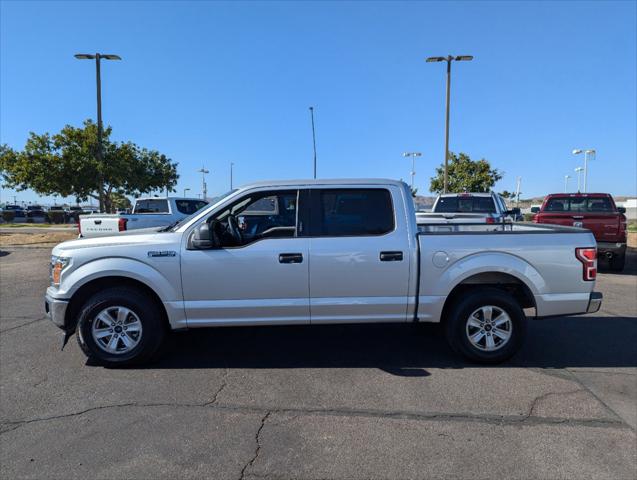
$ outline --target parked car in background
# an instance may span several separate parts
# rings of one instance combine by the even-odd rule
[[[26,213],[22,206],[16,205],[5,205],[2,210],[4,212],[12,212],[13,221],[24,222],[26,218]]]
[[[28,205],[26,211],[27,219],[40,220],[43,222],[48,221],[48,217],[47,212],[43,206],[37,205]]]
[[[504,198],[494,192],[489,193],[466,193],[442,194],[436,199],[431,212],[416,212],[417,223],[458,223],[495,224],[521,220],[520,208],[508,209]]]
[[[164,227],[176,223],[186,217],[193,214],[206,205],[207,202],[199,199],[175,197],[152,197],[135,199],[131,214],[103,214],[81,215],[79,223],[79,232],[81,237],[90,237],[112,235],[124,231],[155,227]]]
[[[103,238],[82,239],[62,243],[52,250],[50,284],[45,297],[45,308],[52,321],[66,332],[65,339],[74,332],[84,354],[101,363],[116,366],[147,361],[159,348],[167,330],[227,326],[442,322],[449,345],[457,352],[473,360],[486,363],[502,362],[519,350],[525,337],[525,308],[533,309],[535,317],[597,312],[603,296],[594,291],[596,272],[595,238],[589,231],[570,227],[509,223],[472,225],[481,231],[439,232],[417,224],[411,190],[404,182],[380,179],[261,182],[243,187],[169,228],[130,232]]]
[[[68,223],[68,211],[66,207],[58,205],[54,205],[49,207],[48,214],[48,218],[51,223],[57,223],[55,224],[64,223]]]
[[[79,220],[79,216],[85,213],[89,213],[90,212],[85,212],[81,206],[72,206],[68,208],[68,220],[66,220],[70,223],[77,223]]]
[[[533,222],[544,224],[551,224],[580,227],[589,229],[595,237],[600,257],[608,258],[611,270],[620,271],[624,270],[627,241],[625,209],[621,207],[617,207],[611,195],[606,193],[573,193],[571,194],[549,194],[545,199],[539,211],[534,217]]]

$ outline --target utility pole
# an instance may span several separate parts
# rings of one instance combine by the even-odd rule
[[[230,164],[230,190],[234,189],[233,188],[233,168],[234,164],[232,161]]]
[[[202,164],[202,168],[196,171],[202,174],[202,199],[206,201],[207,193],[207,188],[205,180],[205,174],[211,173],[208,171],[210,170],[205,169],[203,165]]]
[[[75,58],[82,60],[95,60],[96,68],[97,109],[97,147],[96,156],[98,164],[102,166],[102,171],[99,176],[99,190],[98,194],[99,198],[99,206],[100,212],[103,212],[105,207],[105,201],[103,193],[104,187],[104,176],[103,172],[105,168],[103,160],[103,147],[102,143],[103,129],[102,119],[101,98],[101,59],[110,60],[122,60],[118,55],[97,53],[95,54],[74,54]]]
[[[581,182],[580,184],[581,177],[580,173],[584,170],[583,167],[578,167],[573,170],[577,173],[577,191],[579,194],[581,187]]]
[[[316,179],[317,177],[317,164],[316,141],[315,133],[314,112],[314,108],[315,107],[311,106],[309,108],[311,115],[312,136],[313,140],[313,178]]]
[[[579,149],[575,149],[571,152],[575,155],[579,154],[584,153],[584,165],[583,172],[584,170],[583,192],[586,193],[587,191],[587,169],[588,159],[589,153],[596,157],[596,150],[594,149],[588,149],[584,151],[585,150]]]
[[[516,207],[519,207],[520,195],[520,189],[521,181],[522,177],[518,176],[516,180]]]
[[[565,175],[564,180],[565,182],[564,187],[564,191],[565,193],[568,192],[568,180],[571,178],[570,175]]]
[[[416,157],[420,157],[422,154],[419,152],[405,152],[401,155],[406,158],[411,157],[412,159],[411,181],[411,187],[412,193],[413,195],[414,187],[414,183],[416,171],[415,170],[415,161]]]
[[[446,57],[428,57],[425,62],[438,62],[447,61],[446,92],[446,109],[445,132],[445,151],[444,170],[443,189],[443,193],[448,193],[448,170],[449,148],[449,128],[450,106],[451,66],[451,61],[471,61],[474,56],[467,55],[455,56],[449,55]]]

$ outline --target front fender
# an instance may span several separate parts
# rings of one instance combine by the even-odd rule
[[[138,260],[120,257],[109,257],[87,262],[68,274],[62,276],[62,281],[56,293],[56,297],[70,299],[77,290],[87,283],[99,278],[116,276],[134,279],[146,285],[154,291],[163,302],[173,302],[182,300],[182,294],[179,281],[172,283],[156,269]]]
[[[509,253],[499,252],[484,252],[474,254],[461,258],[448,267],[438,278],[436,289],[438,295],[447,295],[458,285],[468,278],[478,274],[491,272],[508,274],[523,282],[529,289],[533,295],[545,293],[547,286],[546,282],[540,273],[530,264],[521,258]]]

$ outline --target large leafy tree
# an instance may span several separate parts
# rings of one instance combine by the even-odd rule
[[[101,211],[112,211],[113,201],[123,195],[138,195],[160,189],[173,190],[178,180],[177,164],[159,152],[142,148],[131,142],[117,142],[109,140],[112,128],[108,127],[103,130],[103,161],[97,161],[97,125],[88,119],[80,129],[67,124],[58,134],[38,134],[31,132],[23,150],[18,152],[5,145],[0,146],[0,174],[6,186],[20,190],[31,189],[41,195],[77,196],[78,201],[85,201],[90,197],[98,200],[102,197]]]
[[[450,193],[463,192],[488,192],[492,189],[496,182],[502,178],[502,172],[497,169],[492,169],[490,163],[484,159],[473,161],[468,155],[461,153],[457,155],[449,151],[448,180],[448,190]],[[436,176],[431,178],[430,191],[436,193],[442,193],[444,182],[444,165],[436,168]]]

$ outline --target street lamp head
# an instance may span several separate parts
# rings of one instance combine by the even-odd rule
[[[117,55],[111,54],[100,54],[100,57],[109,60],[121,60],[121,57]]]
[[[456,56],[455,59],[457,61],[469,61],[473,60],[474,57],[470,55],[463,55],[459,56]]]
[[[419,152],[405,152],[401,155],[404,157],[420,157],[422,154]]]
[[[582,153],[583,150],[579,149],[573,149],[572,152],[572,154],[578,154]]]
[[[594,149],[589,149],[585,151],[585,153],[590,154],[595,154],[596,152],[596,150]]]
[[[448,60],[444,57],[428,57],[426,60],[426,62],[438,62],[444,61]]]
[[[580,172],[584,170],[584,168],[582,167],[578,167],[574,169],[574,171],[579,173]]]
[[[74,57],[78,59],[95,59],[95,55],[87,54],[75,54]]]

